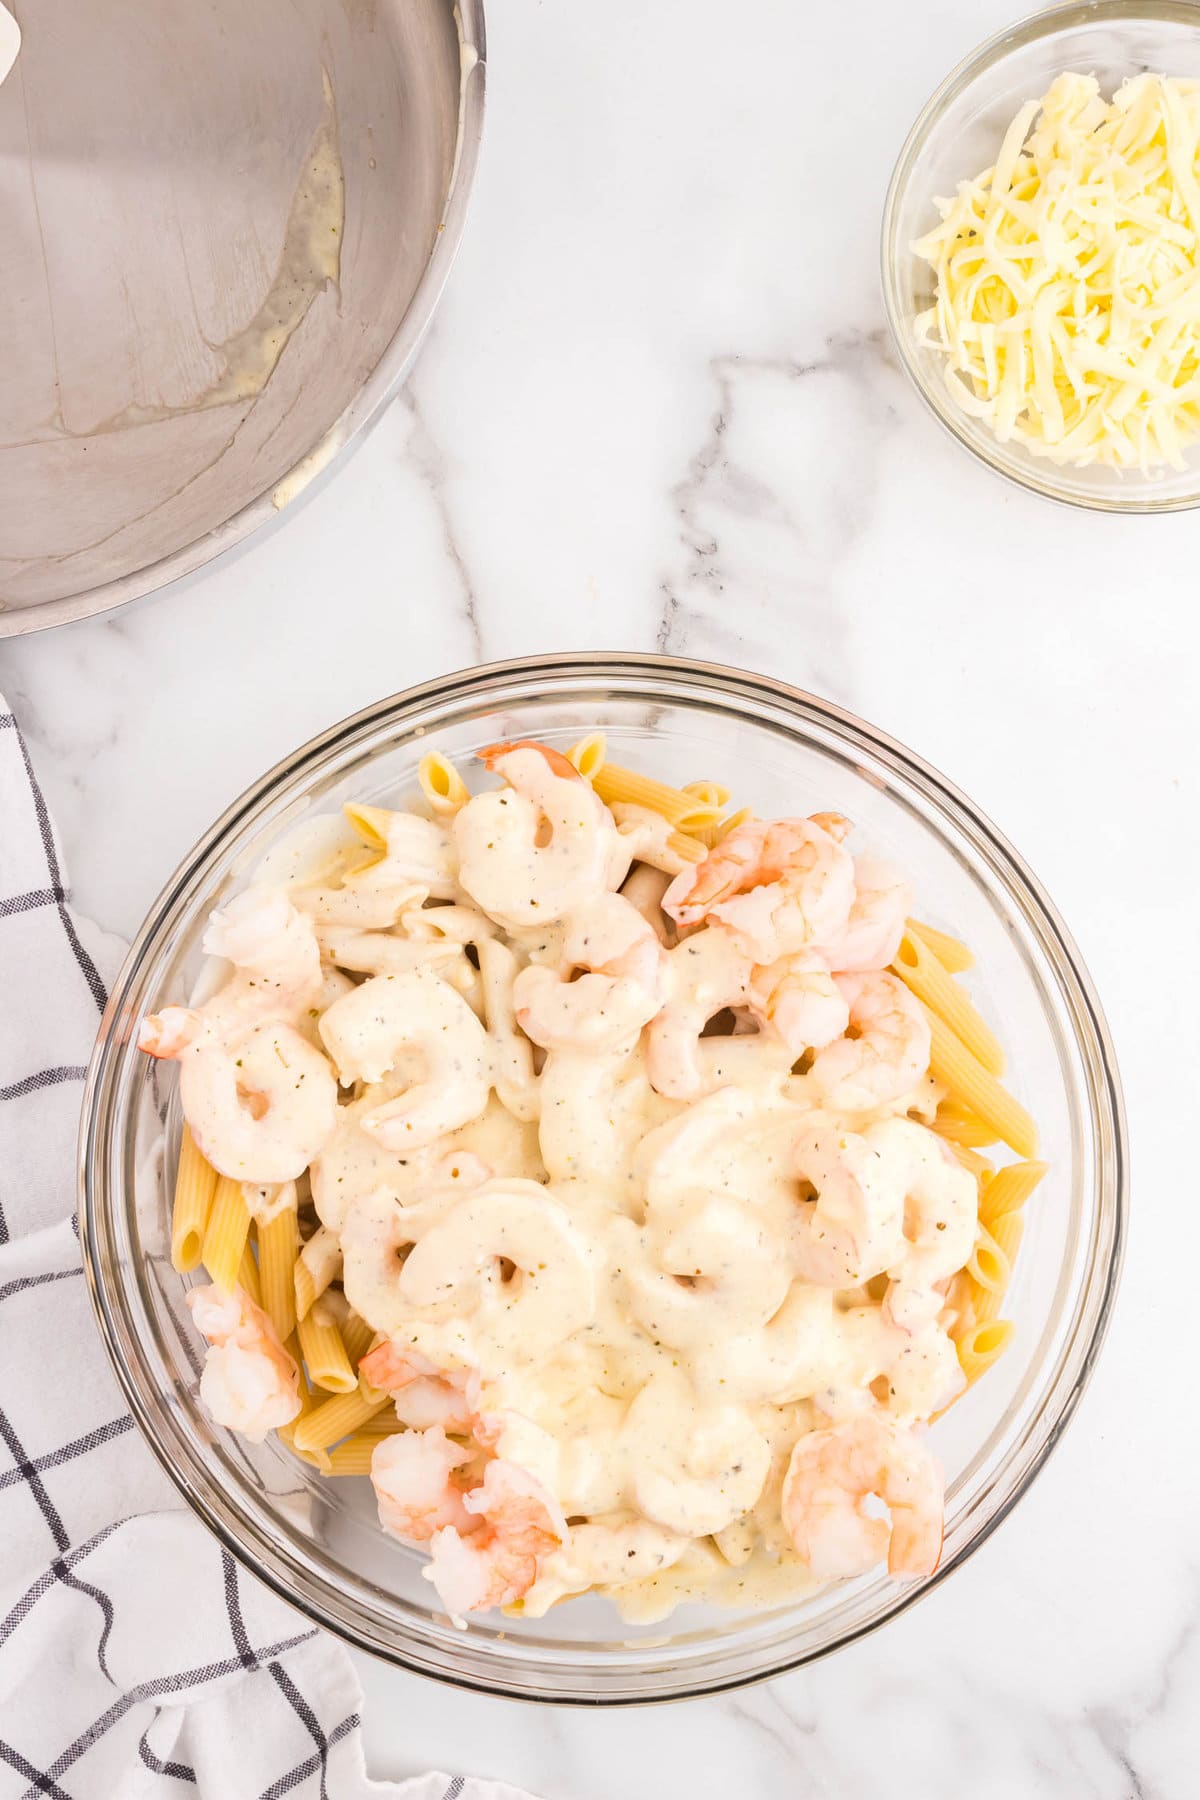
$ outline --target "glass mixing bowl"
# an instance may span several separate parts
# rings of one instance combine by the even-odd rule
[[[378,703],[313,740],[236,801],[190,854],[153,906],[113,990],[89,1073],[81,1135],[82,1235],[91,1290],[104,1340],[141,1430],[190,1505],[237,1557],[313,1620],[401,1666],[479,1690],[547,1701],[641,1702],[710,1692],[776,1674],[826,1653],[881,1625],[958,1568],[1023,1493],[1073,1413],[1100,1346],[1118,1280],[1125,1207],[1125,1135],[1118,1079],[1105,1022],[1075,947],[1033,875],[967,799],[910,752],[836,707],[764,677],[665,658],[597,655],[502,664],[468,671]],[[1037,1117],[1051,1173],[1033,1201],[1008,1309],[1018,1328],[1007,1354],[932,1430],[948,1479],[946,1550],[935,1578],[905,1587],[876,1572],[766,1614],[689,1606],[650,1628],[631,1627],[601,1598],[574,1599],[538,1621],[482,1616],[460,1631],[439,1614],[418,1555],[382,1534],[367,1481],[322,1480],[273,1441],[254,1447],[211,1423],[198,1403],[199,1349],[169,1257],[170,1181],[180,1126],[174,1066],[145,1058],[133,1042],[143,1013],[190,993],[203,960],[200,941],[209,911],[243,886],[269,847],[307,818],[336,811],[347,798],[391,803],[414,790],[418,759],[434,745],[466,766],[476,749],[502,738],[535,737],[562,748],[594,728],[607,732],[614,759],[675,781],[712,776],[766,814],[834,808],[855,819],[863,840],[910,874],[923,918],[966,937],[980,958],[971,989],[1010,1053],[1015,1090]]]
[[[918,343],[914,321],[934,300],[934,270],[913,254],[911,245],[939,222],[934,197],[953,195],[959,183],[992,165],[1005,132],[1023,103],[1044,94],[1056,76],[1066,71],[1096,75],[1106,99],[1128,77],[1144,71],[1200,79],[1200,10],[1193,0],[1085,0],[1052,7],[1002,30],[956,67],[926,104],[903,147],[885,201],[881,247],[882,284],[889,323],[905,370],[934,414],[959,442],[1000,474],[1053,500],[1109,512],[1150,513],[1180,510],[1200,505],[1200,445],[1186,455],[1186,469],[1149,476],[1100,468],[1060,468],[1013,442],[1001,443],[986,424],[965,414],[955,403],[944,381],[945,355]]]

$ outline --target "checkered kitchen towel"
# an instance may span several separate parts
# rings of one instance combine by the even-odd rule
[[[359,1730],[360,1689],[345,1650],[261,1588],[186,1512],[132,1425],[96,1334],[83,1279],[74,1203],[74,1152],[81,1084],[106,993],[124,948],[71,914],[60,852],[22,738],[0,698],[0,1795],[57,1800],[277,1800],[520,1800],[514,1789],[440,1774],[378,1785],[365,1777]]]

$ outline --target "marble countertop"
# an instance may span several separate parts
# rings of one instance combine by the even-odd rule
[[[232,559],[115,616],[0,645],[0,684],[20,718],[64,837],[80,909],[127,936],[177,860],[236,792],[303,739],[381,694],[476,661],[548,649],[657,648],[769,670],[851,708],[910,744],[965,788],[1033,864],[1073,929],[1108,1010],[1127,1089],[1135,1168],[1129,1259],[1108,1347],[1067,1438],[1020,1507],[956,1578],[874,1638],[804,1673],[720,1699],[622,1715],[540,1711],[449,1692],[361,1660],[372,1769],[393,1776],[433,1764],[496,1775],[562,1800],[791,1795],[900,1800],[1158,1799],[1194,1793],[1200,1736],[1200,1475],[1191,1333],[1200,1221],[1181,1124],[1196,1108],[1198,813],[1196,560],[1200,516],[1118,520],[1062,510],[1003,485],[938,431],[902,378],[889,351],[877,278],[877,220],[894,156],[912,117],[948,66],[1017,12],[1016,0],[922,0],[918,7],[614,0],[590,7],[506,0],[492,8],[489,117],[473,219],[445,302],[410,387],[336,478]]]

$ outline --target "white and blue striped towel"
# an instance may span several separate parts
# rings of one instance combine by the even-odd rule
[[[75,1137],[84,1069],[122,947],[73,915],[53,828],[17,725],[0,701],[0,1798],[65,1800],[390,1800],[521,1800],[515,1789],[436,1773],[395,1784],[368,1780],[361,1751],[359,1686],[344,1647],[285,1606],[239,1567],[180,1503],[132,1424],[96,1333],[82,1275],[74,1197]]]

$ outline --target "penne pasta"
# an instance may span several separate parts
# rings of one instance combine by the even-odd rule
[[[752,808],[744,807],[720,821],[714,828],[714,841],[718,843],[724,840],[731,832],[752,820],[755,816]]]
[[[470,793],[464,780],[452,762],[440,752],[432,751],[423,756],[418,766],[418,781],[425,799],[436,816],[448,816],[458,811],[470,799]]]
[[[304,1369],[302,1354],[297,1336],[293,1333],[285,1343],[284,1348],[296,1364],[298,1371],[298,1396],[300,1403],[300,1412],[286,1424],[277,1428],[276,1436],[290,1446],[295,1432],[301,1420],[320,1403],[319,1398],[315,1396],[307,1381]]]
[[[700,780],[683,784],[682,792],[694,796],[700,803],[722,812],[728,806],[731,796],[731,790],[716,782],[708,780]]]
[[[357,1375],[358,1365],[361,1359],[375,1343],[377,1335],[372,1327],[357,1314],[352,1311],[347,1314],[342,1326],[342,1337],[348,1358]]]
[[[357,1371],[351,1367],[338,1325],[327,1312],[323,1301],[317,1301],[297,1324],[297,1334],[310,1379],[314,1385],[339,1395],[358,1389]]]
[[[606,761],[606,736],[602,733],[593,733],[582,739],[568,750],[567,758],[586,781],[593,782],[597,774]]]
[[[920,921],[909,919],[905,922],[909,933],[919,936],[949,974],[958,974],[975,966],[976,958],[969,948],[959,940]]]
[[[994,1219],[989,1229],[993,1242],[1008,1260],[1010,1276],[1024,1232],[1025,1223],[1023,1214],[1019,1211],[1012,1211],[1001,1214]]]
[[[596,793],[609,805],[623,803],[641,806],[657,813],[675,827],[692,830],[715,823],[719,810],[698,800],[694,795],[606,761],[595,774],[592,784]]]
[[[299,1241],[298,1217],[296,1206],[283,1206],[265,1223],[260,1219],[256,1226],[263,1307],[274,1324],[281,1341],[286,1341],[295,1327],[297,1316],[294,1272],[297,1264]]]
[[[993,1365],[1011,1340],[1015,1328],[1010,1320],[995,1319],[975,1324],[957,1340],[957,1349],[959,1362],[969,1386]]]
[[[216,1187],[202,1246],[202,1260],[211,1280],[228,1294],[236,1287],[243,1254],[247,1244],[251,1215],[240,1183],[221,1175]]]
[[[365,878],[385,861],[385,852],[381,850],[363,851],[362,856],[351,866],[343,869],[341,878],[344,889],[352,892],[355,884]],[[331,890],[336,894],[337,890]]]
[[[238,1273],[238,1284],[256,1306],[262,1306],[261,1282],[259,1266],[255,1259],[251,1245],[248,1239],[243,1251]]]
[[[289,1424],[278,1429],[276,1435],[298,1458],[327,1476],[329,1472],[329,1458],[324,1448],[308,1446],[302,1449],[295,1443],[295,1437],[302,1424],[322,1403],[321,1395],[308,1388],[301,1365],[299,1388],[301,1410]],[[287,1346],[298,1360],[300,1355],[298,1343],[294,1338]]]
[[[995,1232],[997,1221],[1005,1214],[1019,1211],[1030,1197],[1047,1172],[1048,1164],[1035,1161],[1025,1161],[1007,1165],[994,1173],[984,1186],[980,1206],[980,1218]]]
[[[721,819],[721,823],[716,826],[716,841],[720,844],[726,840],[730,832],[736,832],[741,825],[750,823],[750,819],[754,819],[754,806],[743,806],[739,812],[730,812],[729,819]]]
[[[328,1452],[328,1474],[335,1477],[368,1476],[371,1472],[374,1451],[384,1435],[392,1435],[366,1431],[355,1434]],[[391,1428],[393,1432],[402,1429],[396,1421]]]
[[[362,840],[373,850],[386,851],[390,824],[393,814],[390,810],[349,801],[343,807],[344,816]]]
[[[395,1413],[394,1407],[387,1407],[372,1414],[359,1429],[362,1435],[369,1435],[377,1437],[391,1435],[398,1429],[407,1429],[400,1422]],[[394,1398],[389,1394],[389,1399]]]
[[[387,1404],[389,1400],[368,1401],[356,1388],[350,1392],[340,1394],[315,1406],[293,1430],[294,1447],[302,1451],[325,1449],[357,1429]]]
[[[171,1247],[171,1263],[178,1273],[188,1273],[200,1264],[205,1231],[218,1179],[217,1172],[206,1160],[196,1145],[189,1127],[184,1123],[173,1201]]]
[[[687,863],[696,864],[703,861],[708,853],[708,847],[701,836],[674,830],[666,839],[666,848]]]
[[[329,1454],[324,1449],[312,1450],[301,1450],[291,1445],[292,1452],[298,1459],[315,1469],[321,1476],[328,1477],[331,1473],[331,1464]]]
[[[695,830],[695,836],[703,842],[708,850],[715,848],[721,842],[735,829],[753,819],[754,815],[752,808],[745,807],[733,814],[715,821],[712,825]]]
[[[1011,1268],[1007,1254],[986,1228],[981,1225],[972,1253],[966,1265],[967,1271],[975,1285],[999,1294],[1006,1290],[1011,1276]]]
[[[311,1272],[300,1256],[294,1266],[293,1275],[294,1310],[297,1321],[306,1316],[317,1296],[317,1289]]]
[[[943,1102],[938,1108],[931,1123],[934,1130],[950,1143],[969,1148],[984,1148],[998,1141],[995,1129],[958,1104]]]
[[[1021,1212],[1009,1212],[1001,1215],[994,1223],[991,1234],[993,1241],[1007,1259],[1009,1277],[1023,1233],[1024,1221]],[[975,1321],[980,1324],[995,1321],[1004,1302],[1005,1288],[993,1289],[971,1281],[970,1295]]]
[[[964,1293],[966,1311],[963,1324],[963,1335],[971,1326],[992,1322],[997,1318],[1004,1303],[1004,1293],[984,1287],[967,1277]]]
[[[984,1069],[996,1077],[1004,1074],[1005,1060],[999,1042],[979,1014],[964,990],[953,978],[920,936],[909,931],[904,934],[891,969],[925,1005],[943,1021]]]
[[[298,1320],[306,1315],[315,1301],[341,1272],[342,1256],[340,1242],[336,1234],[322,1226],[301,1246],[292,1274],[296,1316]]]
[[[996,1135],[1022,1157],[1033,1157],[1037,1148],[1037,1129],[1028,1112],[978,1061],[939,1015],[926,1007],[931,1033],[930,1069],[936,1079],[947,1088],[949,1096],[995,1129]]]
[[[989,1160],[978,1153],[975,1149],[950,1141],[950,1147],[959,1163],[976,1177],[977,1181],[984,1182],[994,1173],[994,1166]]]

